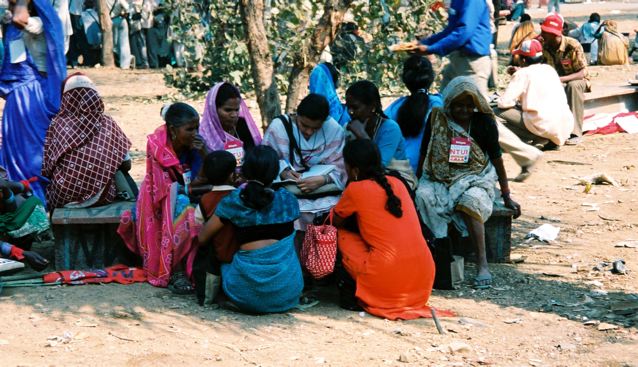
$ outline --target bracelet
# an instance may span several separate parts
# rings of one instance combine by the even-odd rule
[[[329,175],[328,174],[324,174],[326,175],[323,175],[324,180],[324,184],[322,185],[326,185],[330,183],[331,179]]]
[[[509,191],[505,191],[507,192],[502,192],[501,195],[501,197],[505,199],[505,198],[509,198],[511,194],[511,192]]]

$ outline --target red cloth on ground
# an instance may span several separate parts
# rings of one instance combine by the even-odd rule
[[[132,284],[138,282],[146,282],[146,274],[143,269],[129,267],[124,265],[115,265],[104,269],[85,271],[71,270],[67,270],[49,273],[43,276],[44,283],[58,283],[72,285],[77,285],[101,283],[108,283],[115,282],[121,284]]]
[[[387,176],[394,193],[400,199],[403,212],[402,218],[397,218],[386,210],[387,195],[379,184],[371,180],[365,180],[349,183],[334,211],[338,216],[345,218],[355,215],[360,233],[339,229],[338,234],[338,248],[342,255],[345,268],[356,282],[356,296],[366,311],[374,315],[392,320],[401,319],[413,319],[421,317],[431,317],[431,311],[427,304],[433,285],[435,273],[435,264],[426,242],[422,235],[416,210],[406,188],[400,180]],[[451,316],[450,312],[445,311],[437,313],[442,316]]]

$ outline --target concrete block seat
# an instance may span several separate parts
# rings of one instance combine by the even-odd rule
[[[61,208],[54,209],[51,220],[55,239],[55,270],[78,270],[107,267],[116,263],[131,264],[131,256],[120,237],[116,232],[121,215],[124,211],[132,209],[136,203],[127,201],[121,201],[103,206],[79,209]]]

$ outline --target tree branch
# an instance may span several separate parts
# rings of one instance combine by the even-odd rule
[[[354,0],[325,0],[324,11],[311,37],[311,40],[304,49],[299,50],[294,57],[294,64],[289,77],[289,85],[286,103],[286,111],[290,112],[294,110],[305,91],[311,70],[316,66],[319,61],[323,51],[334,39],[345,14],[352,4]]]

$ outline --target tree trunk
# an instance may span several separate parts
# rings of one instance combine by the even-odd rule
[[[115,65],[113,51],[113,42],[112,23],[110,15],[110,9],[107,5],[106,0],[97,0],[97,10],[99,14],[101,31],[102,31],[102,45],[101,64],[106,67],[114,67]]]
[[[333,41],[339,26],[343,20],[344,15],[352,4],[354,0],[325,0],[324,12],[306,47],[298,51],[294,59],[294,64],[288,79],[289,83],[286,104],[286,112],[294,111],[298,103],[307,90],[310,72],[316,66],[320,59],[323,50]]]
[[[274,66],[269,46],[264,20],[264,0],[241,0],[241,11],[246,31],[246,36],[251,63],[251,67],[257,99],[260,109],[263,126],[266,127],[273,118],[281,114],[281,107],[280,98],[275,79]]]

